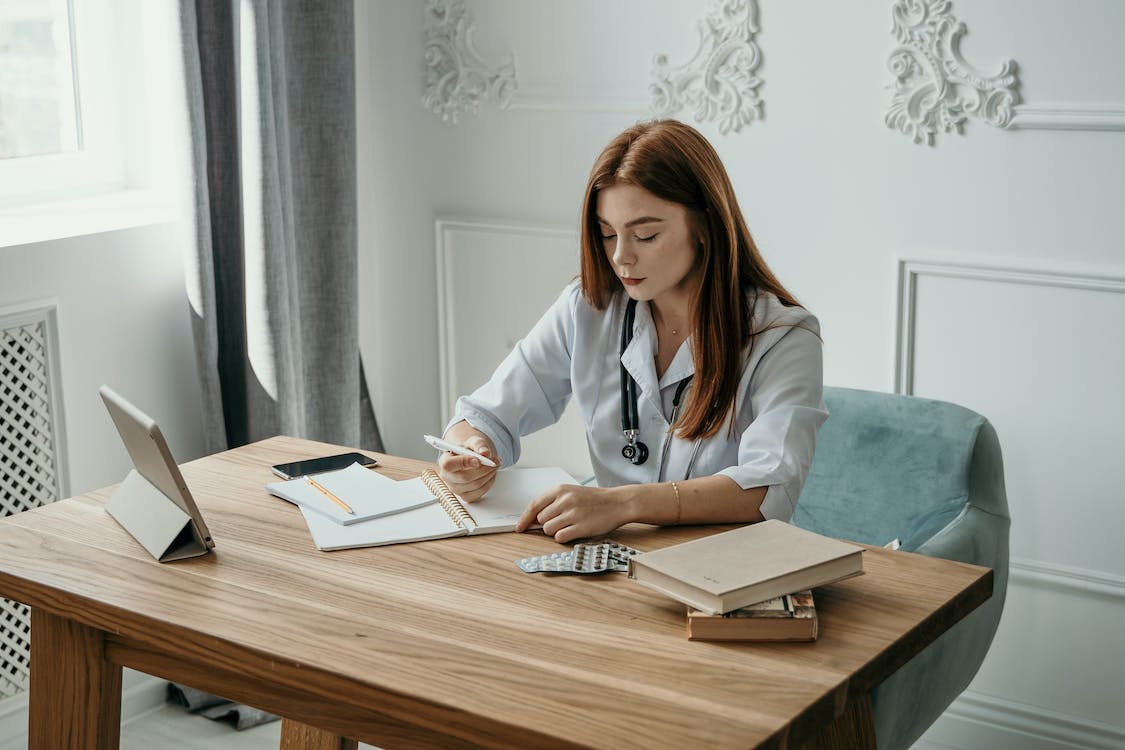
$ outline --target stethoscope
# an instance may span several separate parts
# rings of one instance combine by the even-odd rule
[[[649,456],[649,450],[645,443],[639,440],[639,415],[636,382],[621,360],[620,365],[620,376],[622,411],[622,430],[627,442],[622,449],[622,456],[634,465],[644,464]],[[637,300],[629,299],[625,312],[620,341],[620,354],[622,358],[632,339]],[[682,397],[693,376],[690,375],[679,382],[673,397],[673,405],[670,423],[673,427],[676,422]],[[663,473],[666,464],[673,430],[670,428],[666,433],[662,444],[660,469]],[[701,441],[696,440],[684,478],[688,478],[701,446]]]

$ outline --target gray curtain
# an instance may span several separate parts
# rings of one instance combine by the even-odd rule
[[[187,273],[209,453],[282,433],[382,451],[358,352],[356,142],[353,0],[180,0],[182,33],[194,176],[197,251]]]

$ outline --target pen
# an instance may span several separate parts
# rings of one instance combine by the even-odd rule
[[[436,449],[447,451],[457,454],[477,458],[483,465],[495,468],[497,465],[493,460],[472,450],[431,435],[424,435],[424,440]]]
[[[329,499],[348,513],[354,516],[354,510],[346,503],[325,487],[306,475],[304,477],[305,481],[324,495]]]

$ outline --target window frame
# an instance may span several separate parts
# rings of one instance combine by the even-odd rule
[[[175,159],[183,158],[184,126],[175,119],[184,105],[175,97],[182,89],[182,62],[179,58],[178,21],[174,3],[140,0],[72,0],[72,45],[77,81],[76,107],[82,114],[79,151],[0,160],[0,246],[106,230],[106,221],[123,227],[170,219]],[[115,208],[108,215],[103,210],[107,205]]]

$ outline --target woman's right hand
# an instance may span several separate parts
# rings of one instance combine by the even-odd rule
[[[496,480],[497,467],[489,467],[483,464],[475,457],[460,455],[446,451],[440,455],[437,462],[439,475],[450,489],[467,502],[475,502],[485,495]],[[442,438],[448,441],[463,446],[492,459],[499,466],[499,460],[495,447],[486,435],[462,421],[452,426]]]

